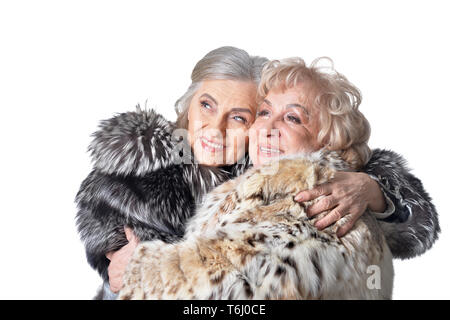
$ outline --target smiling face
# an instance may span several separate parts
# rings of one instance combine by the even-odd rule
[[[248,141],[248,131],[255,118],[256,104],[256,84],[249,82],[231,80],[208,80],[203,82],[192,99],[189,107],[188,120],[189,141],[195,157],[200,164],[212,166],[219,166],[236,163],[239,159],[243,157],[247,149]]]
[[[318,150],[322,147],[317,141],[319,129],[318,122],[318,110],[309,106],[306,97],[306,88],[301,84],[294,87],[288,88],[284,90],[278,89],[271,89],[258,108],[256,119],[250,131],[250,140],[249,155],[255,167],[284,155],[294,154],[298,152],[309,152]]]

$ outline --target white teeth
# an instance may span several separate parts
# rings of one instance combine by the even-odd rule
[[[280,150],[276,149],[271,149],[263,147],[260,147],[260,150],[265,153],[280,153]]]
[[[213,143],[209,141],[204,138],[200,139],[207,145],[210,147],[217,149],[223,149],[223,145],[221,144]]]

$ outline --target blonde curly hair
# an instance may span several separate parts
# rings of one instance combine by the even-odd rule
[[[319,116],[318,120],[320,129],[318,136],[318,140],[326,149],[340,152],[342,157],[353,169],[359,169],[367,163],[371,155],[371,151],[367,144],[370,136],[370,126],[368,121],[358,109],[362,99],[360,91],[341,74],[336,71],[330,58],[322,57],[315,60],[307,67],[303,59],[295,57],[279,60],[273,60],[266,64],[263,69],[258,89],[258,97],[260,101],[267,96],[270,89],[283,90],[294,87],[300,84],[305,88],[307,105],[312,108],[317,108]],[[329,66],[320,66],[324,60],[330,62]]]

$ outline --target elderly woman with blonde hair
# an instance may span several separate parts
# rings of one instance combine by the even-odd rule
[[[343,159],[355,170],[367,174],[379,183],[388,201],[395,204],[395,214],[389,208],[383,213],[374,213],[370,205],[365,208],[355,207],[342,211],[337,202],[343,192],[345,183],[341,183],[341,190],[332,190],[331,185],[327,184],[299,193],[295,199],[302,201],[308,201],[323,195],[321,200],[308,209],[308,215],[312,217],[326,210],[332,209],[328,215],[316,223],[317,228],[322,229],[346,216],[347,223],[340,228],[337,234],[341,236],[347,233],[366,208],[379,218],[379,222],[394,256],[400,258],[409,258],[422,253],[430,247],[437,238],[440,230],[437,214],[429,196],[418,179],[409,172],[402,157],[390,151],[377,149],[372,151],[368,146],[370,131],[370,124],[359,109],[362,98],[359,90],[343,75],[334,69],[332,60],[328,58],[320,58],[313,61],[308,68],[302,58],[290,58],[281,60],[275,60],[265,65],[258,91],[260,101],[255,121],[251,129],[255,131],[274,129],[279,131],[280,149],[268,154],[262,152],[258,142],[250,143],[249,154],[255,166],[275,156],[294,153],[298,149],[315,150],[322,148],[340,152]],[[339,172],[335,177],[334,181],[345,181],[347,174],[353,175],[358,173]],[[326,67],[327,60],[332,66]]]

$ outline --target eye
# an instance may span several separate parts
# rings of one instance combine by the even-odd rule
[[[236,120],[236,121],[244,123],[244,124],[248,122],[247,119],[241,116],[235,115],[236,116],[232,116],[232,119]]]
[[[269,112],[266,110],[260,110],[262,111],[258,111],[256,114],[256,117],[265,116],[269,115]]]
[[[207,101],[201,101],[201,103],[202,107],[208,109],[208,110],[213,108],[211,106]]]
[[[300,124],[302,123],[299,117],[291,114],[288,114],[286,117],[288,121],[292,122],[296,124]]]

